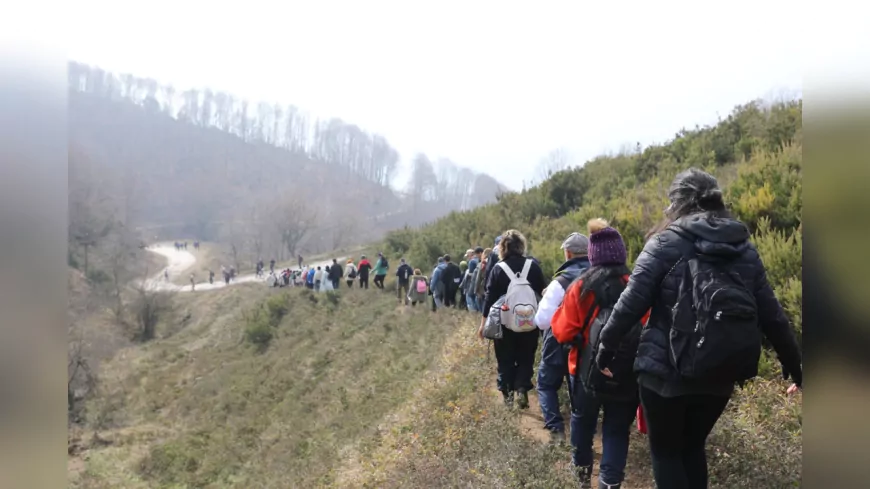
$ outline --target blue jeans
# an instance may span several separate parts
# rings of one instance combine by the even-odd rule
[[[565,432],[564,420],[560,410],[558,395],[567,374],[567,352],[558,342],[549,328],[543,332],[543,342],[536,386],[539,401],[546,428],[551,431],[558,432]]]
[[[574,448],[573,462],[575,466],[591,466],[593,462],[593,440],[596,430],[599,411],[603,406],[604,416],[602,424],[602,440],[603,452],[600,463],[600,480],[608,484],[617,484],[623,481],[629,446],[630,427],[635,417],[638,403],[634,401],[630,402],[618,401],[602,401],[586,392],[582,384],[575,381],[572,375],[572,388],[577,405],[572,408],[571,423],[571,443]]]
[[[466,301],[468,308],[469,311],[475,312],[479,311],[479,309],[476,296],[474,294],[468,293],[470,294],[466,294]]]

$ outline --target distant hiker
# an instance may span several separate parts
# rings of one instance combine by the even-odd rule
[[[467,272],[468,266],[467,261],[464,260],[459,263],[459,267],[461,275],[460,281],[457,288],[459,296],[458,306],[457,307],[462,310],[468,310],[467,301],[465,293],[465,289],[467,285],[468,280],[467,279],[468,274]]]
[[[222,265],[221,268],[221,272],[224,278],[226,284],[228,285],[230,280],[230,276],[229,272],[226,268],[226,267]]]
[[[314,275],[314,286],[315,290],[319,290],[324,276],[324,272],[320,266],[318,266]]]
[[[301,270],[303,262],[303,258],[301,254],[300,253],[297,257],[298,266]]]
[[[230,274],[230,280],[234,280],[236,275],[236,270],[234,266],[231,266],[229,276]]]
[[[415,269],[412,276],[410,278],[410,289],[407,295],[411,302],[412,307],[419,303],[423,303],[427,300],[429,284],[428,278],[421,273],[420,269]]]
[[[186,251],[188,244],[188,243],[186,240],[183,245],[183,247]]]
[[[283,281],[285,286],[290,286],[291,282],[291,273],[289,267],[287,270],[286,268],[282,274]]]
[[[456,307],[456,296],[459,289],[459,285],[461,281],[462,273],[459,267],[454,263],[452,263],[450,255],[448,254],[443,256],[444,260],[445,266],[440,279],[444,286],[444,294],[443,301],[445,307]]]
[[[400,258],[400,265],[397,270],[396,274],[397,278],[397,291],[398,301],[408,306],[409,300],[408,296],[409,292],[410,278],[414,272],[412,268],[407,264],[404,258]]]
[[[346,281],[348,288],[352,287],[354,281],[358,274],[357,268],[352,259],[348,259],[345,268],[345,273]]]
[[[764,266],[744,224],[733,218],[726,208],[718,182],[708,173],[692,168],[677,175],[668,191],[667,227],[649,239],[637,260],[631,277],[601,332],[601,344],[595,360],[597,369],[613,371],[614,354],[648,308],[652,308],[647,326],[641,338],[635,368],[638,375],[640,398],[647,428],[656,487],[707,487],[706,439],[726,406],[736,383],[742,383],[756,376],[763,334],[774,348],[781,363],[784,378],[791,377],[794,383],[787,390],[789,395],[800,389],[802,384],[801,351],[788,320],[768,281]]]
[[[526,238],[518,230],[508,230],[502,235],[497,248],[501,261],[492,267],[486,289],[484,304],[478,335],[483,339],[483,328],[492,307],[504,295],[504,305],[501,313],[502,327],[502,339],[493,340],[498,370],[497,385],[503,396],[505,404],[509,407],[513,405],[515,391],[518,395],[517,406],[522,409],[528,408],[528,391],[532,389],[532,379],[535,356],[538,343],[539,333],[534,324],[534,317],[537,307],[537,297],[543,293],[545,281],[541,268],[531,260],[525,257]]]
[[[431,275],[430,288],[430,293],[432,296],[432,312],[444,306],[443,301],[445,290],[443,282],[441,278],[446,265],[444,261],[444,257],[439,257],[437,264]]]
[[[169,282],[169,278],[168,269],[165,269],[164,272],[164,277],[165,281]]]
[[[540,302],[535,318],[536,326],[543,331],[542,339],[541,358],[538,369],[536,389],[546,428],[550,433],[552,442],[559,443],[565,441],[565,427],[559,404],[559,392],[568,373],[568,351],[553,335],[551,328],[551,319],[563,301],[567,289],[590,265],[587,257],[589,241],[585,235],[576,232],[570,234],[561,245],[565,261],[557,270],[552,280],[546,289]]]
[[[256,276],[260,278],[263,274],[264,269],[264,265],[262,259],[259,259],[256,265]]]
[[[209,284],[213,284],[214,282],[214,278],[215,274],[213,270],[209,270]]]
[[[378,259],[376,262],[373,273],[374,273],[374,283],[377,288],[384,289],[384,280],[389,267],[388,262],[386,258],[383,254],[379,252],[378,255]]]
[[[195,278],[194,274],[191,273],[189,277],[189,278],[191,285],[191,291],[194,291],[195,287]]]
[[[329,279],[331,280],[333,288],[335,290],[339,289],[340,281],[343,275],[342,267],[337,263],[337,259],[333,258],[333,263],[330,267]]]
[[[321,279],[319,287],[316,289],[321,292],[325,292],[334,290],[332,285],[332,281],[329,279],[331,267],[330,266],[326,266]]]
[[[485,294],[486,280],[488,268],[488,261],[492,251],[492,248],[486,248],[481,255],[481,260],[475,272],[475,276],[473,280],[474,286],[473,292],[475,296],[475,301],[479,312],[483,312],[483,305]]]
[[[466,272],[466,282],[465,289],[466,303],[469,310],[475,312],[479,311],[479,307],[475,292],[475,284],[482,253],[484,252],[483,248],[478,246],[473,251],[471,259],[468,262],[468,268]]]
[[[500,261],[498,254],[498,248],[502,235],[496,237],[494,243],[494,247],[487,257],[487,261],[488,265],[486,273],[483,279],[484,288],[489,284],[491,275],[494,269],[496,264]]]
[[[313,290],[315,287],[315,279],[316,271],[313,267],[309,267],[308,271],[306,275],[306,287]]]
[[[271,259],[270,262],[270,271],[273,272],[274,272],[275,267],[275,263],[276,263],[275,259]]]
[[[371,263],[367,260],[365,255],[362,255],[360,261],[358,265],[358,270],[360,281],[360,288],[368,289],[368,283],[369,273],[372,269]]]

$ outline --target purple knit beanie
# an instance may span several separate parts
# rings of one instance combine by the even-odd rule
[[[588,226],[589,237],[588,258],[592,266],[607,265],[624,265],[626,262],[627,254],[623,238],[617,230],[611,227],[602,219],[594,219],[589,221]]]

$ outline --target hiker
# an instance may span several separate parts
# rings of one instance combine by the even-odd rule
[[[313,267],[309,267],[309,268],[306,275],[306,287],[309,289],[313,290],[315,287],[315,279],[316,271]]]
[[[189,278],[191,285],[191,291],[194,291],[195,287],[195,277],[193,273],[191,273]]]
[[[389,267],[388,262],[385,256],[380,252],[378,252],[378,259],[376,262],[374,269],[374,283],[377,288],[384,289],[384,281]]]
[[[467,310],[467,301],[465,293],[465,287],[468,265],[467,261],[464,260],[459,262],[460,276],[460,281],[457,287],[459,294],[458,308],[463,310]]]
[[[501,237],[497,249],[500,260],[497,266],[493,266],[486,287],[484,304],[478,335],[483,339],[483,329],[491,308],[503,296],[507,310],[502,310],[503,335],[501,339],[493,340],[498,370],[497,386],[503,395],[505,404],[509,407],[513,405],[515,391],[518,395],[517,406],[522,409],[528,408],[528,392],[532,387],[532,376],[539,335],[538,331],[534,324],[534,317],[537,307],[537,297],[542,295],[546,283],[540,266],[525,257],[526,238],[518,230],[508,230]]]
[[[301,270],[303,262],[303,258],[301,254],[300,253],[297,257],[298,266]]]
[[[266,283],[269,287],[273,287],[277,286],[278,281],[274,271],[271,271],[267,277],[266,279]]]
[[[234,266],[231,266],[229,276],[230,274],[230,280],[234,280],[236,275],[236,270]]]
[[[571,442],[573,449],[573,467],[582,487],[591,487],[593,456],[593,442],[600,411],[604,412],[602,431],[603,454],[600,462],[599,487],[619,488],[623,480],[629,445],[630,427],[635,418],[638,404],[636,379],[632,369],[641,330],[640,317],[635,320],[633,333],[626,336],[618,360],[613,362],[613,378],[608,378],[594,367],[594,357],[600,330],[625,287],[630,272],[626,265],[626,250],[621,234],[602,219],[592,219],[588,225],[589,236],[587,241],[589,266],[568,289],[561,304],[551,319],[551,332],[559,343],[572,346],[567,363],[570,374],[571,424]]]
[[[421,270],[418,268],[413,270],[413,274],[410,278],[410,285],[407,297],[410,301],[411,306],[414,307],[418,303],[425,303],[427,299],[429,284],[428,278],[422,274]]]
[[[499,244],[502,237],[501,235],[495,238],[494,243],[494,248],[490,252],[487,257],[487,261],[488,265],[487,271],[483,279],[483,284],[484,288],[489,282],[490,277],[495,266],[499,262],[498,249]]]
[[[756,376],[761,347],[761,333],[767,338],[779,357],[784,378],[794,380],[787,391],[789,395],[802,388],[801,351],[789,322],[767,279],[764,266],[744,224],[733,218],[726,208],[718,182],[711,174],[692,168],[677,175],[667,192],[670,204],[665,213],[668,224],[649,239],[637,260],[627,288],[620,297],[601,333],[601,346],[596,357],[597,368],[604,371],[610,366],[615,348],[648,308],[652,308],[648,324],[640,341],[636,363],[641,404],[647,426],[654,477],[657,487],[707,488],[708,482],[705,449],[707,437],[727,405],[736,383],[740,384]],[[703,327],[700,338],[697,327]]]
[[[262,259],[260,259],[256,264],[256,271],[255,273],[257,277],[258,277],[262,276],[263,272],[264,265]]]
[[[183,245],[183,247],[186,251],[187,249],[188,243],[186,240]]]
[[[486,284],[485,279],[487,275],[489,257],[492,251],[492,248],[486,248],[481,255],[481,261],[476,271],[476,275],[474,278],[474,288],[475,300],[478,307],[478,312],[483,312],[483,304],[485,293],[485,288]]]
[[[546,428],[549,432],[554,443],[562,443],[565,439],[565,427],[559,404],[559,391],[562,387],[563,381],[568,375],[567,350],[553,335],[551,328],[551,320],[557,309],[562,303],[567,289],[590,265],[587,257],[588,239],[585,235],[576,232],[570,234],[561,245],[565,261],[556,271],[552,280],[545,290],[535,317],[536,326],[543,331],[542,340],[541,358],[538,369],[536,389]]]
[[[228,286],[230,279],[229,272],[226,268],[226,267],[222,265],[221,268],[221,272],[224,278],[226,286],[227,284]]]
[[[430,295],[432,295],[432,310],[433,312],[442,307],[443,307],[443,300],[445,288],[443,283],[441,277],[446,266],[446,264],[443,257],[439,257],[436,266],[431,274],[430,289]]]
[[[316,290],[320,290],[320,286],[324,278],[324,273],[321,267],[317,265],[316,270],[314,276],[314,289]]]
[[[284,285],[289,287],[291,284],[291,272],[289,268],[286,268],[283,273],[283,277]]]
[[[466,302],[469,311],[478,312],[480,308],[479,307],[474,292],[475,282],[477,275],[482,253],[484,248],[478,246],[474,249],[471,257],[468,262],[468,268],[466,273],[467,283],[465,288]]]
[[[168,268],[164,270],[164,280],[168,282],[169,280]]]
[[[354,264],[352,259],[348,259],[345,268],[345,273],[346,281],[348,288],[352,288],[354,280],[357,277],[358,273],[357,267]]]
[[[333,258],[333,263],[330,267],[329,279],[331,280],[332,284],[332,288],[336,290],[339,289],[340,281],[343,275],[342,268],[337,262],[337,259]]]
[[[316,287],[319,292],[325,292],[334,290],[332,284],[333,282],[329,279],[331,267],[330,266],[326,266],[321,279],[319,286]]]
[[[407,264],[404,258],[400,258],[400,265],[397,270],[396,274],[397,278],[397,294],[399,302],[408,305],[409,301],[409,296],[410,277],[414,274],[414,270]]]
[[[440,280],[444,287],[444,292],[443,301],[445,307],[456,307],[456,297],[461,279],[462,273],[460,269],[456,264],[451,262],[451,258],[449,254],[443,255],[445,266],[440,279]]]
[[[214,281],[214,278],[215,274],[213,270],[209,270],[209,284],[213,285]]]
[[[274,273],[275,265],[276,262],[274,258],[270,260],[270,272]]]
[[[373,269],[370,263],[367,259],[363,254],[357,268],[358,269],[360,284],[360,288],[368,289],[368,284],[369,272]]]

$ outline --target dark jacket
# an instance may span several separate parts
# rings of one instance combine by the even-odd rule
[[[485,276],[483,280],[484,288],[486,288],[486,284],[489,284],[490,278],[492,274],[493,269],[498,268],[496,265],[499,261],[498,251],[494,250],[490,254],[487,260],[487,267],[485,272]],[[495,300],[499,299],[497,296]]]
[[[462,277],[462,273],[459,267],[455,264],[451,262],[448,262],[440,276],[440,280],[444,285],[445,294],[455,293],[458,289]]]
[[[710,218],[703,214],[695,214],[678,219],[667,229],[649,240],[637,260],[629,282],[601,333],[601,341],[604,349],[615,350],[623,336],[651,309],[649,322],[642,333],[635,365],[641,385],[667,397],[695,394],[730,395],[734,385],[712,385],[708,382],[691,382],[681,379],[669,360],[669,334],[671,315],[686,263],[684,258],[700,254],[732,258],[732,269],[738,273],[748,288],[754,291],[759,315],[759,327],[775,349],[783,364],[793,375],[794,381],[800,385],[802,380],[801,352],[790,324],[767,279],[765,269],[755,248],[749,241],[750,234],[744,223],[731,219]]]
[[[410,278],[413,274],[413,269],[406,263],[400,265],[397,270],[396,273],[397,278],[400,285],[405,285],[409,284]]]
[[[357,266],[358,272],[360,279],[364,281],[368,279],[369,273],[373,267],[367,259],[362,259]]]
[[[330,268],[329,277],[331,281],[337,281],[341,279],[343,275],[343,270],[342,266],[336,263],[333,263]]]
[[[487,317],[492,306],[500,297],[507,293],[508,286],[510,285],[510,279],[500,267],[494,262],[488,262],[487,267],[491,269],[488,273],[488,279],[485,290],[484,306],[481,312],[484,317]],[[546,285],[543,272],[539,265],[533,261],[527,278],[534,292],[540,297]],[[514,273],[519,273],[522,271],[526,257],[519,255],[512,255],[505,258],[505,262]]]

